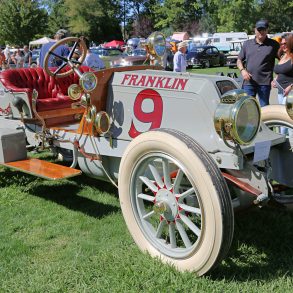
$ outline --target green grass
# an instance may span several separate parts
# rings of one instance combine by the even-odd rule
[[[232,69],[228,67],[213,67],[209,68],[198,68],[188,69],[188,72],[190,72],[204,74],[216,74],[220,72],[224,73],[224,75],[227,75],[229,73],[236,73],[239,78],[240,74],[240,71],[236,68],[232,68]]]
[[[5,168],[0,167],[0,292],[283,292],[292,292],[293,284],[293,213],[266,208],[260,209],[256,208],[236,215],[234,239],[228,257],[210,275],[200,278],[191,273],[182,273],[139,251],[127,229],[121,213],[117,191],[112,185],[84,176],[54,182],[48,181]]]

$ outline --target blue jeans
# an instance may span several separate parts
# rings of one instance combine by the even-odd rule
[[[262,107],[268,105],[269,105],[269,101],[271,88],[271,85],[243,85],[243,88],[246,93],[251,96],[256,97],[256,94],[258,94],[260,105]]]

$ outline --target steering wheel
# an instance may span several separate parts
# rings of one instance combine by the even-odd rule
[[[69,75],[79,68],[78,67],[83,63],[83,62],[86,56],[87,48],[85,43],[82,39],[75,37],[69,37],[62,39],[55,43],[49,50],[45,56],[44,63],[44,68],[47,74],[53,77],[60,78],[65,77]],[[72,47],[68,56],[61,56],[55,53],[54,54],[55,49],[61,46],[68,44],[69,43],[75,43]],[[49,63],[49,59],[52,55],[53,56],[58,60],[62,60],[62,64],[53,71],[50,70]],[[79,49],[82,49],[80,58],[77,60],[73,58],[73,54],[79,45]],[[60,73],[61,70],[67,66],[71,67],[70,68],[70,69],[65,71],[65,72]]]

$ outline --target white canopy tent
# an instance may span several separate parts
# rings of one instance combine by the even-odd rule
[[[29,47],[41,45],[45,44],[49,42],[53,41],[55,40],[47,37],[44,37],[30,42],[29,43]]]

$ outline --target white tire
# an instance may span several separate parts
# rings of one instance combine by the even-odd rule
[[[286,110],[286,109],[285,105],[267,105],[269,106],[262,107],[261,110],[261,118],[264,123],[268,126],[284,126],[293,129],[293,121],[289,116]]]
[[[124,219],[133,238],[142,251],[147,251],[151,256],[160,258],[164,262],[175,266],[179,271],[193,271],[200,275],[205,274],[217,265],[225,256],[229,250],[233,235],[234,221],[231,199],[227,185],[218,167],[205,150],[192,139],[183,133],[168,129],[159,129],[161,130],[147,132],[140,135],[131,142],[124,153],[119,170],[119,196]]]

